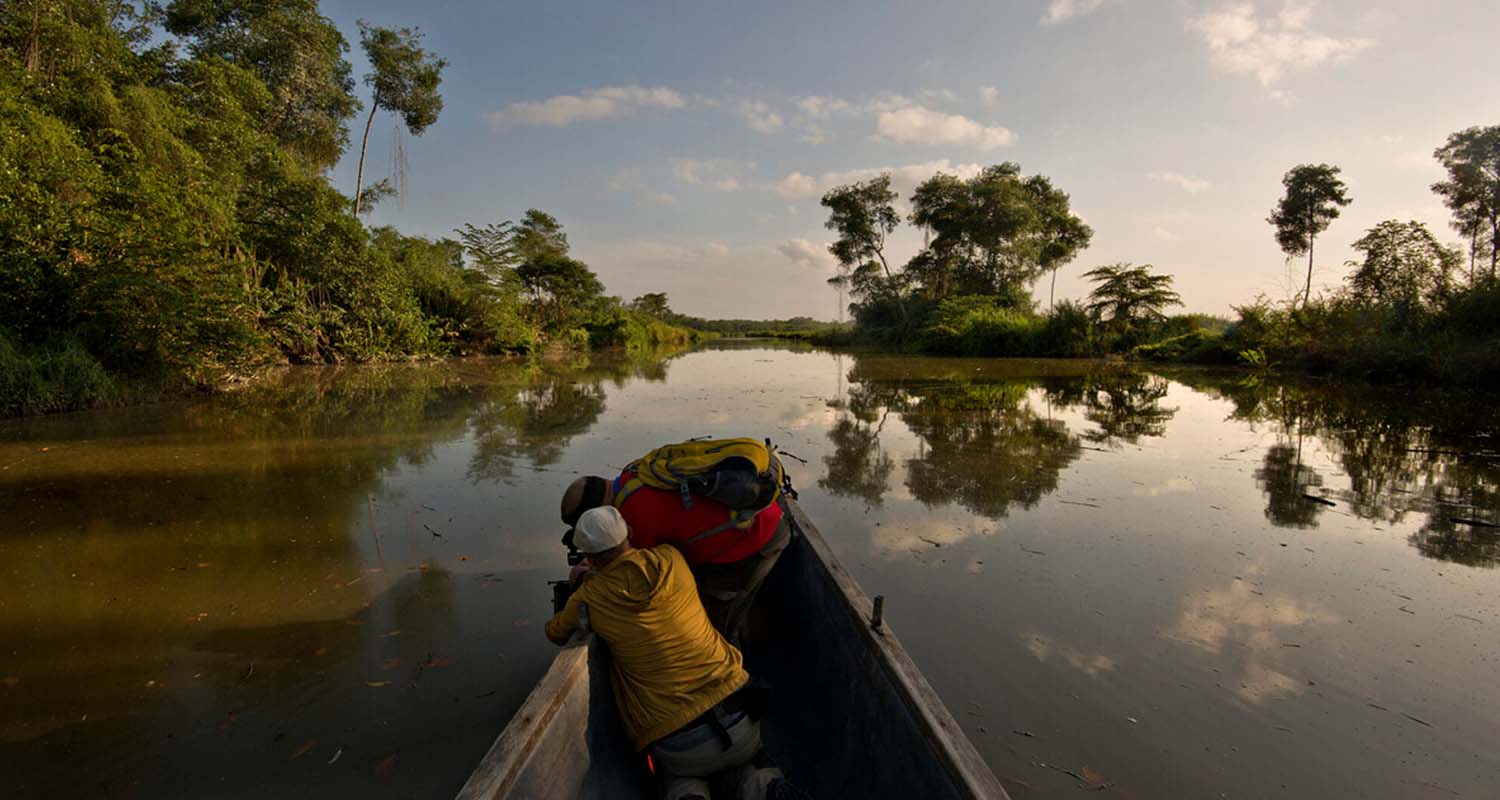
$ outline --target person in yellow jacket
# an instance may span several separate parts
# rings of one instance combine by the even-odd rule
[[[585,512],[574,527],[574,546],[587,557],[572,576],[577,588],[563,609],[544,626],[547,637],[562,645],[580,628],[580,608],[587,606],[588,627],[609,646],[612,691],[627,734],[637,750],[649,750],[666,779],[668,800],[709,799],[709,776],[738,767],[741,796],[774,798],[799,796],[775,769],[749,766],[761,751],[759,722],[727,700],[749,681],[741,654],[710,623],[700,601],[691,571],[681,553],[669,544],[638,550],[629,545],[627,524],[617,509],[606,505]]]

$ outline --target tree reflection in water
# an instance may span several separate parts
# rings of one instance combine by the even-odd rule
[[[823,459],[826,470],[818,485],[831,493],[861,499],[878,506],[895,466],[879,440],[888,415],[893,412],[920,441],[919,454],[904,461],[906,487],[917,500],[928,506],[956,504],[989,518],[1004,517],[1012,506],[1030,508],[1058,487],[1060,473],[1080,457],[1084,440],[1109,445],[1163,435],[1176,409],[1161,406],[1169,386],[1165,379],[1149,374],[1115,370],[1060,376],[972,377],[957,368],[915,378],[893,372],[887,361],[855,359],[846,396],[831,403],[843,412],[827,434],[834,451]],[[1056,407],[1079,409],[1097,428],[1078,435],[1051,414]]]
[[[605,410],[606,394],[604,385],[607,380],[618,387],[633,378],[651,382],[666,380],[668,361],[664,358],[627,359],[609,358],[594,360],[585,355],[569,363],[542,362],[533,365],[513,384],[494,394],[476,408],[469,422],[475,445],[467,474],[471,481],[499,481],[513,477],[517,462],[524,462],[534,469],[555,465],[574,437],[587,432]]]
[[[1273,384],[1263,380],[1196,379],[1193,387],[1229,399],[1234,405],[1233,418],[1251,422],[1274,421],[1300,437],[1314,438],[1348,476],[1349,488],[1325,494],[1344,503],[1357,518],[1397,525],[1413,514],[1426,518],[1421,527],[1410,535],[1409,542],[1424,556],[1467,565],[1490,567],[1500,566],[1500,527],[1500,492],[1500,454],[1491,406],[1466,394],[1409,390],[1397,393],[1379,387],[1298,383]],[[1304,467],[1284,439],[1271,447],[1255,477],[1268,498],[1267,518],[1279,526],[1310,528],[1319,512],[1298,502],[1309,486],[1318,485],[1318,476]]]
[[[1322,476],[1301,462],[1301,438],[1299,433],[1297,446],[1280,441],[1266,450],[1262,467],[1255,472],[1255,479],[1267,496],[1266,518],[1276,526],[1296,528],[1316,528],[1318,515],[1327,507],[1310,498],[1310,488],[1322,485]]]
[[[1137,444],[1142,437],[1159,437],[1165,434],[1167,425],[1177,412],[1177,408],[1165,408],[1160,404],[1169,391],[1169,382],[1161,376],[1145,373],[1125,371],[1113,371],[1086,375],[1082,379],[1062,380],[1053,379],[1046,382],[1049,402],[1066,408],[1077,407],[1082,408],[1085,418],[1099,427],[1082,433],[1082,437],[1089,442],[1111,446],[1122,444]]]
[[[1026,399],[1028,385],[1020,380],[997,383],[957,385],[930,388],[913,394],[919,411],[903,416],[907,425],[926,445],[920,455],[907,461],[907,487],[918,500],[929,506],[957,503],[974,512],[994,519],[1005,516],[1012,504],[1031,509],[1043,496],[1057,489],[1060,472],[1082,455],[1080,440],[1060,421],[1040,417]]]

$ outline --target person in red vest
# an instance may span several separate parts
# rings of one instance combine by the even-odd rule
[[[561,519],[571,527],[587,509],[615,505],[629,525],[631,546],[642,549],[670,543],[682,552],[697,581],[700,598],[714,627],[732,642],[739,643],[744,623],[759,587],[790,540],[790,530],[780,503],[773,503],[757,513],[749,525],[742,529],[733,525],[733,512],[721,503],[705,497],[694,497],[690,508],[685,508],[679,493],[641,485],[624,494],[624,489],[636,474],[628,470],[612,480],[595,475],[576,479],[565,491],[560,506]]]

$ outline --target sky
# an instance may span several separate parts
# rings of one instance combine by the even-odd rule
[[[931,3],[631,3],[325,0],[322,9],[349,37],[356,76],[368,69],[358,45],[356,21],[420,28],[429,47],[445,59],[442,117],[419,139],[400,133],[392,115],[377,116],[371,136],[366,178],[390,177],[398,146],[406,160],[404,198],[380,204],[369,220],[411,234],[444,237],[461,225],[514,219],[534,206],[559,218],[574,249],[616,296],[666,291],[675,311],[708,317],[836,319],[839,311],[821,192],[889,170],[903,199],[922,180],[940,171],[967,177],[986,165],[1015,161],[1026,174],[1048,175],[1096,232],[1091,245],[1056,278],[1057,299],[1087,295],[1086,269],[1121,261],[1148,263],[1173,276],[1187,310],[1222,314],[1261,295],[1280,302],[1299,290],[1306,262],[1287,263],[1265,219],[1281,192],[1281,176],[1298,163],[1339,165],[1354,202],[1318,241],[1314,291],[1342,283],[1355,239],[1384,219],[1417,220],[1455,244],[1447,211],[1428,187],[1444,175],[1431,154],[1451,132],[1500,122],[1500,86],[1493,57],[1500,7],[1494,0],[1231,2],[1216,0],[1032,0]],[[904,223],[889,243],[893,263],[905,262],[921,246],[921,233]],[[354,145],[329,178],[346,193],[353,190],[359,130]],[[1045,307],[1049,288],[1043,280],[1034,293]]]

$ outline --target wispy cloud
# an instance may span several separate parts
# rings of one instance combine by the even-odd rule
[[[986,126],[961,115],[944,113],[921,106],[911,106],[904,108],[882,112],[877,116],[877,133],[884,138],[897,142],[933,145],[971,145],[983,151],[1012,145],[1016,138],[1010,130],[1002,126]]]
[[[953,164],[949,159],[938,160],[891,167],[881,167],[822,173],[816,176],[794,171],[766,187],[789,200],[818,198],[829,189],[839,185],[865,180],[887,173],[892,174],[892,187],[898,194],[907,195],[916,185],[938,173],[945,173],[967,179],[977,175],[983,167],[976,163]]]
[[[766,103],[762,101],[745,101],[739,105],[739,114],[751,128],[759,132],[768,134],[777,132],[784,127],[785,121],[782,115],[774,110]]]
[[[818,270],[830,270],[835,262],[825,245],[816,244],[807,239],[798,237],[785,241],[777,246],[777,251],[786,258],[799,265]]]
[[[996,87],[990,86],[983,86],[979,88],[979,94],[981,98],[986,105],[990,105],[997,101],[999,95],[999,91]]]
[[[1114,0],[1051,0],[1041,20],[1042,25],[1047,26],[1059,24],[1075,17],[1091,13]]]
[[[677,181],[687,185],[701,187],[716,191],[735,191],[741,188],[740,176],[755,165],[748,163],[744,164],[728,159],[707,159],[680,158],[672,160],[672,172]]]
[[[852,105],[846,100],[834,97],[814,96],[807,96],[799,99],[795,102],[796,107],[805,115],[812,119],[826,120],[835,113],[849,111]]]
[[[641,171],[636,168],[626,168],[618,171],[606,178],[605,185],[611,191],[629,193],[640,199],[659,204],[668,205],[675,205],[678,199],[671,194],[658,191],[647,184],[642,177]]]
[[[1188,29],[1197,33],[1207,47],[1214,64],[1227,72],[1253,75],[1263,87],[1272,88],[1289,70],[1311,68],[1327,63],[1343,61],[1374,45],[1374,40],[1366,38],[1340,38],[1312,31],[1307,27],[1311,19],[1311,5],[1288,2],[1276,13],[1260,13],[1254,3],[1241,1],[1188,19]]]
[[[559,95],[538,101],[525,101],[513,103],[498,111],[487,112],[484,116],[490,123],[498,125],[509,124],[564,126],[577,122],[627,115],[644,108],[679,109],[686,107],[687,102],[680,93],[672,89],[660,87],[651,88],[631,85],[590,89],[575,95]]]
[[[1156,171],[1147,174],[1150,179],[1160,182],[1174,185],[1186,192],[1194,194],[1204,192],[1210,188],[1210,184],[1207,180],[1170,171]]]

